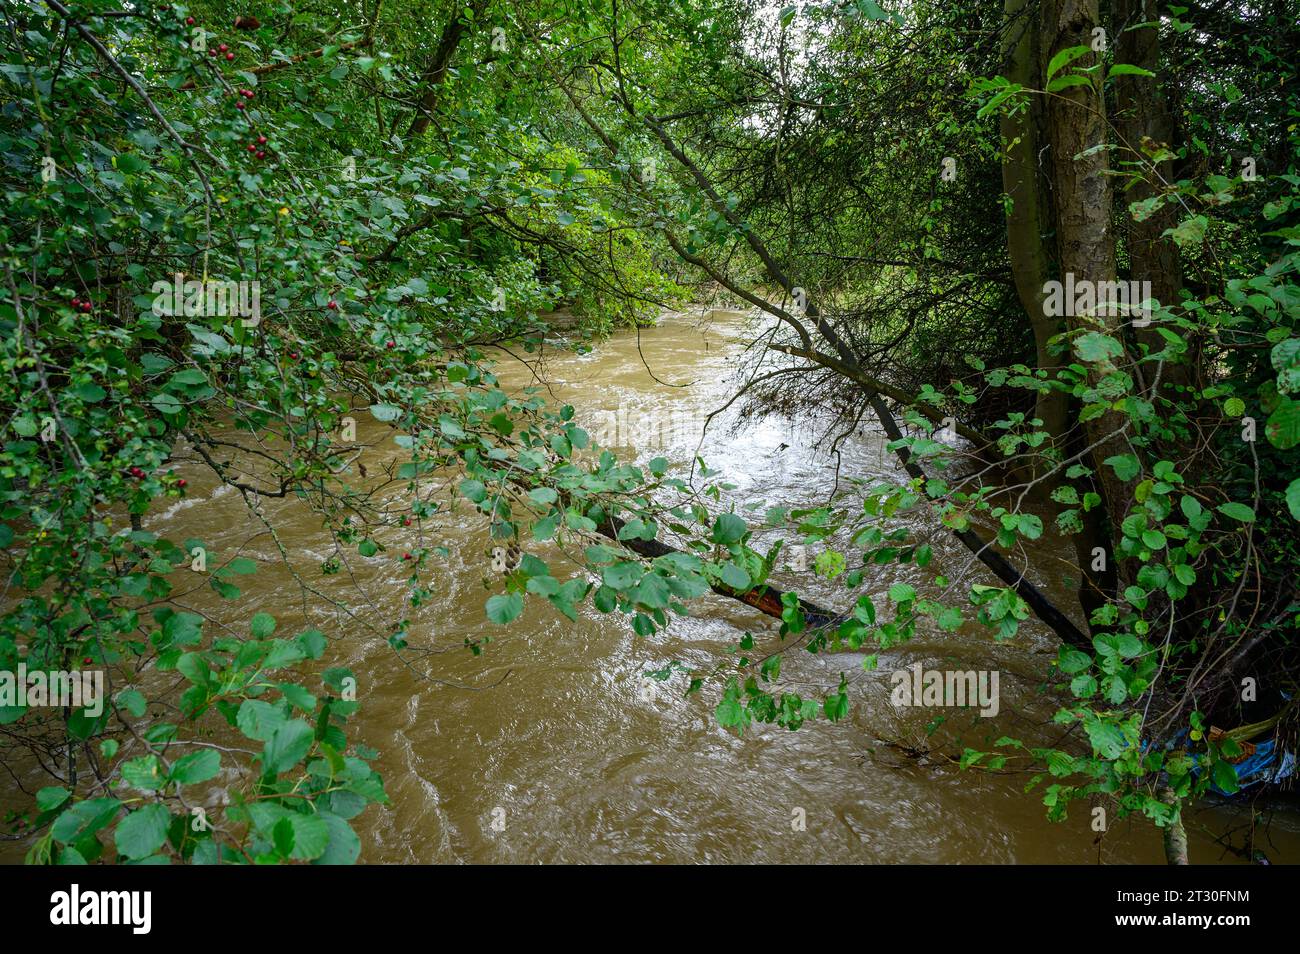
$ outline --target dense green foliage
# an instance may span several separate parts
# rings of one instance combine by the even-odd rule
[[[485,603],[486,619],[507,626],[535,599],[574,619],[585,602],[650,637],[704,593],[761,594],[778,560],[752,544],[759,525],[816,547],[852,611],[824,626],[792,592],[780,596],[785,648],[885,651],[927,629],[978,625],[1007,640],[1035,613],[1015,584],[986,575],[941,582],[948,599],[922,599],[909,583],[870,593],[869,566],[930,563],[923,526],[975,532],[1032,578],[1024,545],[1051,533],[1081,540],[1082,640],[1063,639],[1052,681],[1066,740],[1052,749],[1005,737],[993,752],[966,751],[965,766],[1027,766],[1055,818],[1074,800],[1104,795],[1163,824],[1212,783],[1232,791],[1237,741],[1206,730],[1264,721],[1279,743],[1295,748],[1300,409],[1300,96],[1295,69],[1296,12],[1286,4],[1251,16],[1169,8],[1158,73],[1079,46],[1054,57],[1040,86],[1004,79],[1005,39],[1020,22],[992,3],[912,4],[905,18],[870,2],[765,7],[733,0],[360,5],[43,3],[3,0],[0,130],[0,329],[0,504],[7,579],[0,621],[0,666],[110,671],[112,702],[98,719],[77,711],[0,708],[10,745],[31,752],[57,777],[23,819],[34,861],[143,861],[354,861],[362,848],[348,821],[387,795],[344,726],[358,711],[353,673],[321,666],[326,633],[282,634],[265,612],[239,628],[178,609],[174,598],[199,578],[238,611],[239,577],[258,570],[253,560],[145,531],[141,519],[187,494],[171,462],[192,449],[275,536],[258,500],[291,496],[316,509],[329,545],[367,559],[408,562],[412,614],[430,597],[447,552],[435,543],[398,554],[382,546],[384,528],[419,527],[438,507],[468,506],[524,556]],[[536,348],[556,307],[569,307],[590,335],[641,323],[706,279],[769,311],[779,326],[762,358],[786,372],[751,396],[791,408],[831,404],[853,425],[885,395],[905,430],[891,445],[915,471],[888,485],[855,480],[824,509],[767,508],[760,522],[720,510],[722,475],[670,476],[664,459],[641,469],[593,446],[569,409],[499,388],[486,348],[507,340]],[[1010,258],[1002,163],[1015,161],[998,124],[1068,92],[1105,111],[1127,79],[1162,84],[1179,136],[1168,142],[1107,140],[1119,271],[1136,270],[1132,223],[1172,215],[1165,242],[1184,274],[1177,300],[1161,301],[1149,326],[1066,320],[1038,352]],[[730,728],[842,718],[849,703],[845,680],[815,701],[780,686],[780,653],[757,660],[720,649],[717,667],[688,674],[687,691],[716,691],[718,722]],[[407,456],[393,478],[403,503],[379,500],[358,477],[347,417],[369,411]],[[260,310],[159,305],[175,281],[259,284]],[[557,542],[586,558],[586,572],[561,580],[529,547]],[[219,822],[192,813],[205,792],[238,761]],[[215,719],[259,745],[251,756],[204,741]],[[175,721],[149,703],[177,694],[161,672],[183,679]],[[1110,558],[1106,580],[1084,579],[1094,543]],[[431,481],[452,471],[458,500],[430,499]],[[1260,681],[1259,710],[1242,708],[1240,681]],[[1069,411],[1058,427],[1039,414],[1051,394]],[[978,448],[936,435],[949,416]],[[236,448],[257,456],[256,477],[228,462]],[[410,620],[398,619],[384,635],[400,654]],[[1173,171],[1139,201],[1125,193]],[[317,580],[298,577],[304,592],[328,601]]]

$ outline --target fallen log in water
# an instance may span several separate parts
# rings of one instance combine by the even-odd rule
[[[765,583],[744,593],[719,582],[710,585],[715,593],[741,602],[777,619],[782,619],[784,591]],[[618,534],[624,523],[620,518],[610,516],[597,527],[598,532],[627,549],[651,559],[670,554],[684,552],[658,540],[619,539]],[[800,597],[799,605],[810,627],[819,628],[837,625],[845,616]]]

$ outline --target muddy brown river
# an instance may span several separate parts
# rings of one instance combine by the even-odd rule
[[[636,637],[627,619],[583,607],[575,624],[536,599],[508,630],[486,622],[483,601],[498,590],[485,523],[466,509],[430,523],[420,535],[393,527],[380,539],[389,549],[368,561],[350,553],[343,573],[322,583],[319,567],[332,553],[318,517],[300,502],[263,501],[293,567],[347,610],[301,589],[239,495],[189,465],[190,496],[146,520],[145,528],[175,539],[200,538],[224,560],[238,553],[260,562],[258,574],[240,579],[246,598],[225,604],[204,586],[177,602],[243,632],[254,611],[271,612],[285,636],[314,625],[332,637],[324,666],[347,665],[357,674],[359,710],[348,736],[374,748],[392,805],[371,807],[353,822],[361,837],[363,863],[601,862],[1164,863],[1159,833],[1144,819],[1112,821],[1100,840],[1086,803],[1072,806],[1068,821],[1054,825],[1014,762],[1000,773],[957,769],[950,758],[1009,734],[1037,744],[1060,738],[1050,719],[1057,703],[1041,691],[1056,646],[1047,631],[1027,622],[1014,640],[996,645],[982,628],[929,632],[881,656],[876,672],[862,669],[864,654],[787,652],[779,685],[817,699],[848,673],[852,709],[842,723],[810,722],[797,732],[757,724],[739,738],[716,725],[717,682],[685,697],[686,676],[655,684],[644,676],[670,662],[710,668],[747,631],[762,646],[775,646],[777,623],[739,604],[710,594],[656,637]],[[818,427],[768,415],[740,426],[735,407],[715,419],[701,442],[702,419],[730,398],[753,319],[736,311],[698,310],[666,315],[654,330],[617,334],[586,354],[547,348],[541,367],[503,355],[498,370],[503,382],[519,390],[544,378],[553,397],[578,408],[578,421],[600,440],[641,462],[663,455],[684,476],[697,452],[734,487],[733,500],[803,505],[824,503],[836,460],[809,448]],[[988,719],[971,710],[894,707],[890,673],[918,662],[925,667],[1000,672],[1000,712]],[[874,566],[863,584],[881,606],[889,586],[904,581],[933,596],[935,572],[985,583],[965,550],[931,527],[921,531],[936,553],[930,568]],[[1193,863],[1241,863],[1213,839],[1250,822],[1248,808],[1200,806],[1186,817]],[[882,436],[866,429],[841,447],[840,475],[899,478]],[[434,602],[410,611],[401,551],[419,546],[446,546],[450,557],[429,563]],[[810,572],[815,546],[774,579],[836,609],[852,604],[847,592]],[[359,438],[377,443],[362,459],[372,476],[403,455],[384,426],[359,413]],[[1296,858],[1299,840],[1295,815],[1277,814],[1262,845],[1276,862]],[[411,615],[410,649],[400,657],[384,639],[403,615]],[[538,548],[559,578],[577,571],[557,550]],[[1059,604],[1074,605],[1064,581],[1040,579]],[[478,657],[464,650],[464,640],[492,636]],[[25,845],[4,845],[5,860],[19,860]],[[1036,563],[1053,567],[1060,548]],[[52,784],[29,771],[24,783]]]

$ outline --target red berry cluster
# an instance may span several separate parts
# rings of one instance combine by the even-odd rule
[[[78,298],[73,298],[71,301],[71,306],[76,310],[78,310],[84,313],[90,313],[93,309],[93,304],[90,300],[83,301]]]
[[[255,141],[250,141],[246,148],[249,153],[253,153],[257,159],[261,160],[266,158],[266,151],[260,147],[265,146],[267,142],[267,138],[263,135],[257,137]],[[240,92],[250,96],[253,92],[245,90]],[[242,103],[237,103],[237,107],[242,107]]]

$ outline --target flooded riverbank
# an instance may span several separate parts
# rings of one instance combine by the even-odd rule
[[[382,553],[322,582],[318,568],[333,555],[316,515],[296,500],[260,502],[277,528],[275,539],[251,517],[241,496],[194,465],[189,497],[145,521],[145,529],[175,538],[200,538],[224,559],[237,554],[257,560],[259,572],[240,581],[246,597],[225,605],[205,586],[177,600],[214,620],[269,611],[287,634],[312,625],[333,637],[325,664],[349,666],[358,676],[355,740],[376,750],[392,805],[371,808],[354,820],[365,862],[815,862],[1162,863],[1160,837],[1144,819],[1114,823],[1100,842],[1086,805],[1075,805],[1067,822],[1052,825],[1013,761],[1002,772],[960,771],[951,761],[965,745],[990,747],[1002,734],[1045,742],[1061,735],[1050,719],[1058,703],[1041,691],[1056,644],[1043,628],[1026,624],[1014,640],[995,645],[980,627],[930,632],[882,656],[877,672],[863,671],[864,654],[787,652],[780,684],[818,699],[848,673],[851,709],[842,723],[812,722],[797,732],[760,724],[738,738],[716,725],[717,682],[688,697],[681,672],[662,683],[645,676],[670,664],[709,667],[748,631],[761,646],[775,647],[776,623],[732,601],[707,595],[657,637],[637,638],[624,618],[583,607],[574,623],[535,600],[510,628],[494,627],[484,617],[483,602],[496,586],[486,525],[464,507],[415,531],[393,528]],[[697,453],[732,484],[734,500],[803,505],[824,502],[838,461],[809,449],[814,433],[774,415],[742,422],[734,405],[700,431],[708,414],[728,402],[753,317],[735,311],[669,313],[655,329],[619,333],[586,354],[547,349],[540,364],[502,357],[502,383],[519,390],[544,380],[549,398],[576,405],[580,422],[597,438],[643,463],[660,455],[684,476]],[[891,673],[917,665],[1000,673],[998,714],[893,706]],[[971,562],[966,550],[935,532],[931,567],[873,566],[863,585],[880,595],[898,581],[932,593],[935,572],[960,576]],[[1211,839],[1250,817],[1236,808],[1197,810],[1188,820],[1193,863],[1237,862]],[[865,429],[840,445],[839,474],[896,479],[883,436]],[[418,546],[447,548],[448,558],[427,573],[434,599],[417,611],[405,606],[408,569],[397,555]],[[847,605],[845,592],[812,574],[812,547],[775,579],[837,609]],[[401,455],[386,427],[360,414],[367,472],[378,476]],[[387,643],[385,621],[410,615],[409,650],[399,656]],[[1273,820],[1278,861],[1293,855],[1297,840],[1294,819]],[[575,571],[558,550],[537,551],[561,578]],[[1073,597],[1063,580],[1039,581],[1064,605]],[[303,590],[283,558],[318,591]],[[479,656],[463,647],[491,636]]]

